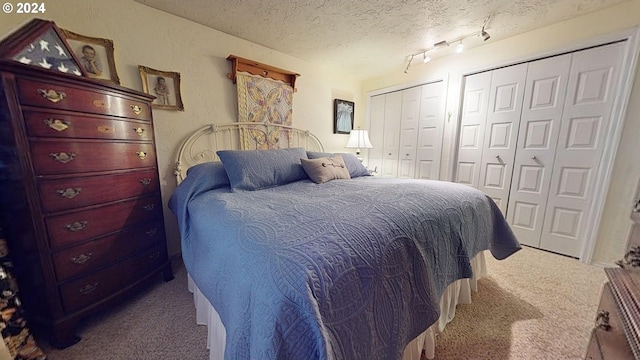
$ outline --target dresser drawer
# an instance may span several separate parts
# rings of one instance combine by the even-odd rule
[[[34,168],[37,175],[44,175],[113,170],[131,169],[141,167],[156,167],[156,157],[153,143],[102,142],[41,141],[32,141],[31,146]]]
[[[70,110],[146,120],[151,120],[151,108],[147,103],[118,96],[105,94],[91,89],[68,86],[35,81],[21,78],[17,78],[17,82],[20,100],[23,105],[28,105],[55,109]]]
[[[128,121],[116,118],[79,115],[63,112],[34,111],[28,110],[23,113],[25,119],[25,123],[29,136],[39,137],[77,138],[98,139],[131,140],[151,141],[153,137],[151,123],[147,122],[142,122]]]
[[[65,247],[84,240],[88,240],[104,234],[108,234],[133,225],[161,218],[162,214],[160,195],[154,195],[134,199],[109,205],[97,207],[87,210],[49,217],[45,221],[49,234],[50,246],[55,249]]]
[[[72,312],[97,302],[106,298],[119,291],[147,275],[160,267],[166,259],[163,256],[165,244],[160,244],[144,252],[112,266],[89,275],[81,279],[76,280],[60,286],[63,306],[66,312]]]
[[[159,190],[158,176],[155,169],[141,171],[137,171],[114,175],[77,177],[61,179],[50,179],[40,180],[38,184],[42,206],[45,212],[52,212],[108,202],[153,193]]]
[[[597,327],[593,330],[585,359],[613,359],[618,360],[635,359],[627,341],[619,311],[609,283],[607,283],[603,289],[599,305],[598,310],[596,323],[608,323],[609,327]],[[608,322],[603,318],[608,317]]]
[[[130,228],[118,233],[86,243],[58,252],[53,256],[56,275],[58,280],[61,282],[80,275],[90,273],[98,269],[106,266],[119,260],[136,254],[156,244],[164,243],[164,225],[161,221],[137,225],[134,229]]]

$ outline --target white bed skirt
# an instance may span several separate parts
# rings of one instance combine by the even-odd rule
[[[457,304],[471,304],[471,291],[477,291],[477,280],[486,275],[485,253],[482,252],[472,259],[471,263],[473,270],[473,278],[459,280],[451,284],[445,291],[440,301],[441,315],[437,322],[409,343],[405,349],[402,360],[420,360],[423,349],[428,359],[433,359],[435,355],[435,340],[436,334],[443,331],[445,327],[454,317]],[[224,356],[226,332],[218,314],[195,284],[190,276],[188,276],[188,289],[193,293],[196,312],[196,322],[200,325],[206,325],[208,329],[207,347],[210,352],[210,360],[223,360]]]

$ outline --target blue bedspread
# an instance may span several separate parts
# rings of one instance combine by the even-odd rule
[[[439,318],[439,300],[446,287],[455,280],[472,276],[470,260],[479,252],[488,248],[497,259],[504,259],[521,247],[495,204],[483,193],[470,187],[449,182],[363,177],[318,184],[305,180],[264,190],[232,193],[227,186],[213,190],[208,182],[189,175],[172,196],[170,206],[178,218],[182,239],[182,254],[186,268],[199,288],[219,313],[227,333],[226,359],[345,359],[401,359],[404,346]]]

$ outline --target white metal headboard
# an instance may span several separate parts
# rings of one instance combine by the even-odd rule
[[[220,160],[215,152],[222,150],[249,150],[283,148],[302,147],[309,151],[324,151],[324,147],[316,136],[305,130],[279,124],[246,122],[238,122],[226,124],[210,124],[198,129],[192,133],[181,143],[177,153],[174,172],[178,184],[185,179],[188,168],[201,163]]]

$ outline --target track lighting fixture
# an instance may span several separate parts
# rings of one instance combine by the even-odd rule
[[[403,73],[407,73],[410,67],[414,57],[423,54],[423,61],[425,64],[431,61],[431,57],[427,55],[428,52],[437,50],[445,48],[452,44],[458,43],[456,47],[456,52],[460,53],[464,51],[464,47],[463,40],[479,35],[483,38],[483,42],[489,40],[491,36],[485,29],[491,16],[490,14],[485,20],[481,30],[476,32],[459,37],[451,41],[444,40],[434,43],[432,47],[410,55],[409,60]]]

